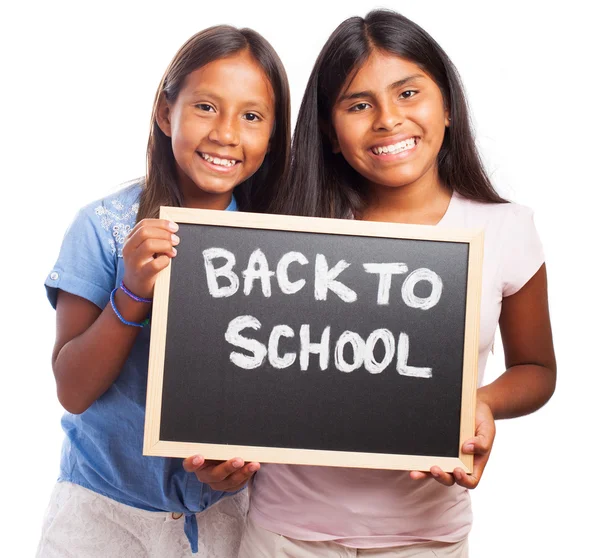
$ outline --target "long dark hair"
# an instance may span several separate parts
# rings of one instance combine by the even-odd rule
[[[365,179],[349,165],[341,154],[334,154],[328,133],[333,106],[346,80],[357,71],[375,49],[383,50],[413,62],[424,70],[436,83],[440,89],[452,119],[451,126],[447,128],[437,160],[439,177],[443,184],[470,199],[494,203],[506,202],[495,190],[485,171],[476,147],[469,117],[466,99],[458,72],[446,54],[430,35],[416,24],[398,13],[387,10],[373,10],[364,18],[352,17],[342,22],[329,38],[319,55],[310,76],[298,115],[292,146],[292,158],[289,179],[279,191],[271,206],[273,211],[280,213],[343,218],[352,213],[359,213],[366,203]]]
[[[162,97],[171,102],[177,98],[187,76],[197,69],[213,61],[247,50],[265,72],[271,84],[275,97],[275,124],[270,143],[270,149],[257,172],[235,188],[234,193],[239,209],[245,211],[265,211],[280,183],[287,175],[290,151],[290,94],[286,72],[278,56],[270,44],[258,33],[250,29],[239,29],[226,25],[219,25],[204,30],[191,37],[179,50],[167,68],[156,93],[152,112],[151,129],[147,149],[147,169],[140,201],[137,221],[147,217],[157,217],[161,205],[182,206],[183,201],[177,182],[175,161],[171,145],[171,139],[164,134],[157,123],[157,111]]]

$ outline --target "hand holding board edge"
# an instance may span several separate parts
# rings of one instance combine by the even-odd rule
[[[200,454],[209,459],[226,459],[237,456],[249,461],[415,470],[429,470],[434,464],[449,472],[458,467],[472,471],[473,456],[463,453],[460,445],[474,433],[483,232],[415,225],[169,208],[161,208],[161,217],[180,224],[178,256],[158,277],[153,308],[145,431],[144,454],[178,457]]]

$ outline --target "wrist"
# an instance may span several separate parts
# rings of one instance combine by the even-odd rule
[[[119,288],[114,292],[114,301],[117,308],[122,317],[129,322],[140,323],[144,320],[149,317],[152,304],[147,302],[140,302],[129,297],[124,291]]]
[[[118,290],[123,292],[120,294],[127,294],[127,296],[136,301],[152,302],[153,292],[153,285],[148,289],[137,284],[137,282],[127,277],[126,273],[118,286]]]
[[[128,289],[123,280],[121,280],[119,288],[133,300],[137,302],[144,303],[152,303],[152,297],[142,297],[135,294],[135,293]]]
[[[494,401],[486,385],[485,387],[479,388],[477,392],[477,400],[478,404],[483,404],[487,406],[495,421],[496,410],[494,407]]]

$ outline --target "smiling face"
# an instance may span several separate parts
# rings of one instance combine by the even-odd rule
[[[264,71],[246,50],[232,56],[216,60],[190,73],[186,78],[177,98],[172,102],[161,99],[157,115],[157,121],[162,131],[170,138],[175,161],[179,187],[187,207],[225,208],[229,203],[233,189],[256,172],[260,167],[267,153],[275,117],[275,102],[272,88]]]
[[[417,65],[396,55],[383,51],[375,50],[358,71],[343,87],[332,109],[333,146],[357,172],[367,179],[372,188],[395,187],[422,184],[440,187],[437,169],[437,157],[440,150],[449,118],[440,89],[434,81]]]

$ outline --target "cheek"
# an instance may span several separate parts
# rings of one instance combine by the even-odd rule
[[[354,141],[352,135],[347,128],[342,127],[337,129],[336,133],[336,137],[340,147],[342,151],[347,151],[353,147]]]
[[[202,139],[205,135],[200,120],[183,120],[179,122],[179,126],[175,129],[172,135],[172,147],[175,159],[181,165],[185,165],[192,164],[194,159],[194,155],[200,144]]]
[[[341,151],[344,156],[354,154],[360,146],[360,138],[361,134],[357,131],[355,126],[339,126],[336,131],[336,135],[339,145]]]
[[[445,130],[445,115],[443,107],[438,105],[437,104],[423,104],[416,108],[413,114],[414,119],[421,124],[421,127],[428,132],[429,136],[433,138],[443,137]]]
[[[369,115],[364,115],[353,115],[348,118],[340,119],[335,127],[336,136],[343,151],[357,153],[362,152],[365,147],[365,143],[372,134],[371,128],[372,124],[372,117]]]
[[[260,132],[248,133],[243,139],[243,145],[246,152],[247,156],[259,161],[258,164],[261,164],[268,151],[271,137],[270,129],[266,129]]]

